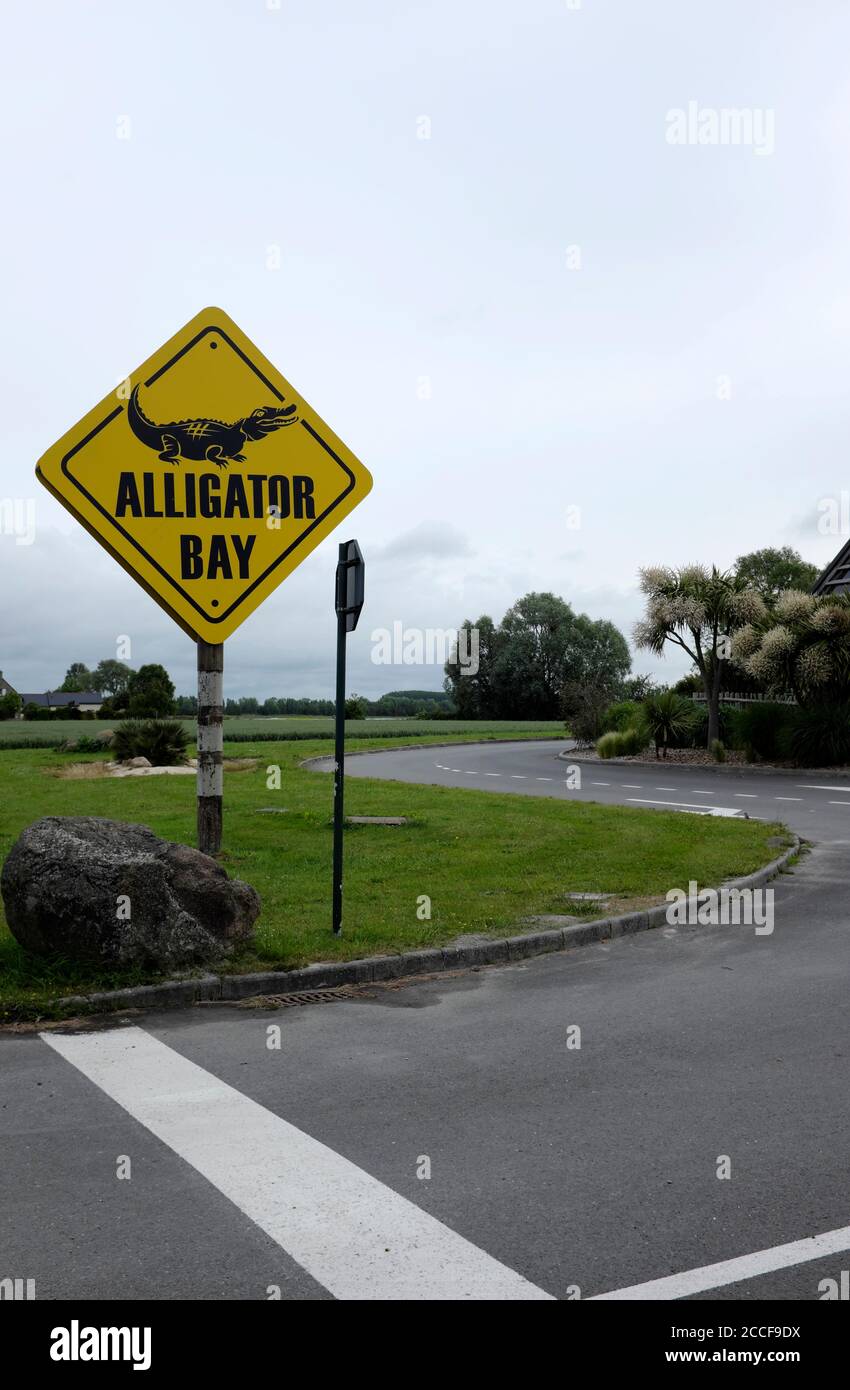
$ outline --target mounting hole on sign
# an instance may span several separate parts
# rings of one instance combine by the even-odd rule
[[[219,600],[215,599],[214,599],[212,600],[211,601],[211,606],[216,607],[220,606],[219,605]]]
[[[212,340],[209,345],[211,349],[216,349],[218,345],[216,340]]]

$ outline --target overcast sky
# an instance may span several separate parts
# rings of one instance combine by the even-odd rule
[[[819,503],[850,488],[850,177],[850,5],[842,0],[385,0],[111,0],[5,4],[0,93],[3,171],[2,499],[36,500],[35,541],[0,533],[0,669],[18,690],[57,685],[70,662],[113,656],[118,635],[132,636],[132,665],[162,660],[182,693],[194,689],[194,644],[34,481],[33,466],[45,449],[201,307],[223,306],[373,472],[373,493],[226,643],[227,694],[328,696],[333,690],[335,541],[356,535],[367,559],[367,608],[349,645],[350,689],[440,688],[440,667],[380,666],[369,660],[375,628],[445,628],[487,612],[496,619],[527,590],[552,590],[589,615],[614,620],[628,635],[641,610],[636,571],[644,563],[731,562],[744,550],[788,542],[822,566],[847,538],[818,534]],[[750,143],[671,144],[672,110],[710,112],[753,112]],[[636,653],[634,669],[678,677],[684,663]]]

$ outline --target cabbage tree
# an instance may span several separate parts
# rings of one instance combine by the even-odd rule
[[[731,654],[731,635],[746,624],[755,625],[767,619],[768,610],[763,598],[742,577],[697,564],[680,568],[650,567],[640,570],[640,586],[646,598],[646,617],[633,629],[637,647],[663,655],[667,644],[679,647],[690,657],[701,679],[708,710],[707,748],[719,737],[719,708],[724,669]]]

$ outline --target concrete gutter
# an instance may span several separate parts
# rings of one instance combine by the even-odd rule
[[[509,963],[550,952],[558,952],[667,925],[667,902],[645,910],[589,922],[581,922],[489,941],[478,941],[343,962],[316,963],[299,969],[245,974],[210,974],[144,986],[60,998],[53,1003],[68,1008],[98,1011],[132,1008],[151,1009],[186,1006],[208,1001],[233,1001],[266,995],[285,994],[352,984],[358,985],[444,971]],[[802,845],[796,836],[793,844],[776,859],[749,875],[722,884],[729,889],[755,889],[782,872]]]

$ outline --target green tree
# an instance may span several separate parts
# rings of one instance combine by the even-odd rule
[[[344,716],[346,720],[361,720],[366,718],[367,708],[367,703],[366,698],[353,694],[345,700],[344,709]]]
[[[558,717],[566,671],[568,649],[577,636],[577,619],[570,605],[552,593],[528,593],[507,610],[500,626],[499,647],[494,663],[493,679],[501,718],[553,719]]]
[[[60,690],[68,693],[95,689],[93,674],[85,664],[80,662],[70,664]]]
[[[21,708],[22,703],[20,697],[16,694],[12,692],[8,693],[0,697],[0,720],[6,720],[15,718]]]
[[[621,687],[631,667],[631,659],[628,643],[617,627],[607,620],[592,620],[586,615],[580,614],[575,619],[566,656],[570,680],[585,684],[602,686],[613,692]]]
[[[494,663],[499,647],[499,633],[491,618],[485,614],[474,623],[467,619],[460,625],[458,650],[451,654],[444,667],[445,673],[444,690],[449,695],[458,719],[482,719],[499,717],[493,678]],[[469,660],[477,651],[477,661]]]
[[[132,719],[154,719],[173,715],[175,702],[175,688],[164,667],[158,664],[147,664],[132,673],[127,686],[128,712]],[[113,707],[117,707],[117,702],[113,702]]]
[[[603,688],[608,701],[631,665],[626,640],[612,624],[575,614],[568,603],[552,593],[529,593],[510,607],[497,628],[489,617],[481,617],[475,625],[465,620],[460,632],[460,652],[445,664],[445,690],[449,692],[458,718],[555,719],[560,714],[566,686],[592,685]],[[477,668],[463,659],[477,651]]]
[[[113,659],[107,659],[100,662],[91,676],[93,682],[92,689],[113,696],[124,693],[127,689],[132,672],[130,668],[123,662]]]
[[[805,561],[795,549],[787,545],[779,548],[767,547],[741,556],[735,561],[734,573],[746,586],[756,590],[769,605],[773,605],[784,590],[810,591],[820,572],[815,565]]]
[[[634,627],[636,645],[663,656],[666,644],[678,646],[690,657],[700,676],[708,707],[707,748],[719,737],[719,706],[725,665],[731,653],[731,635],[746,624],[765,620],[768,609],[762,596],[736,575],[694,565],[676,569],[653,567],[640,570],[640,584],[647,601],[646,617]]]

